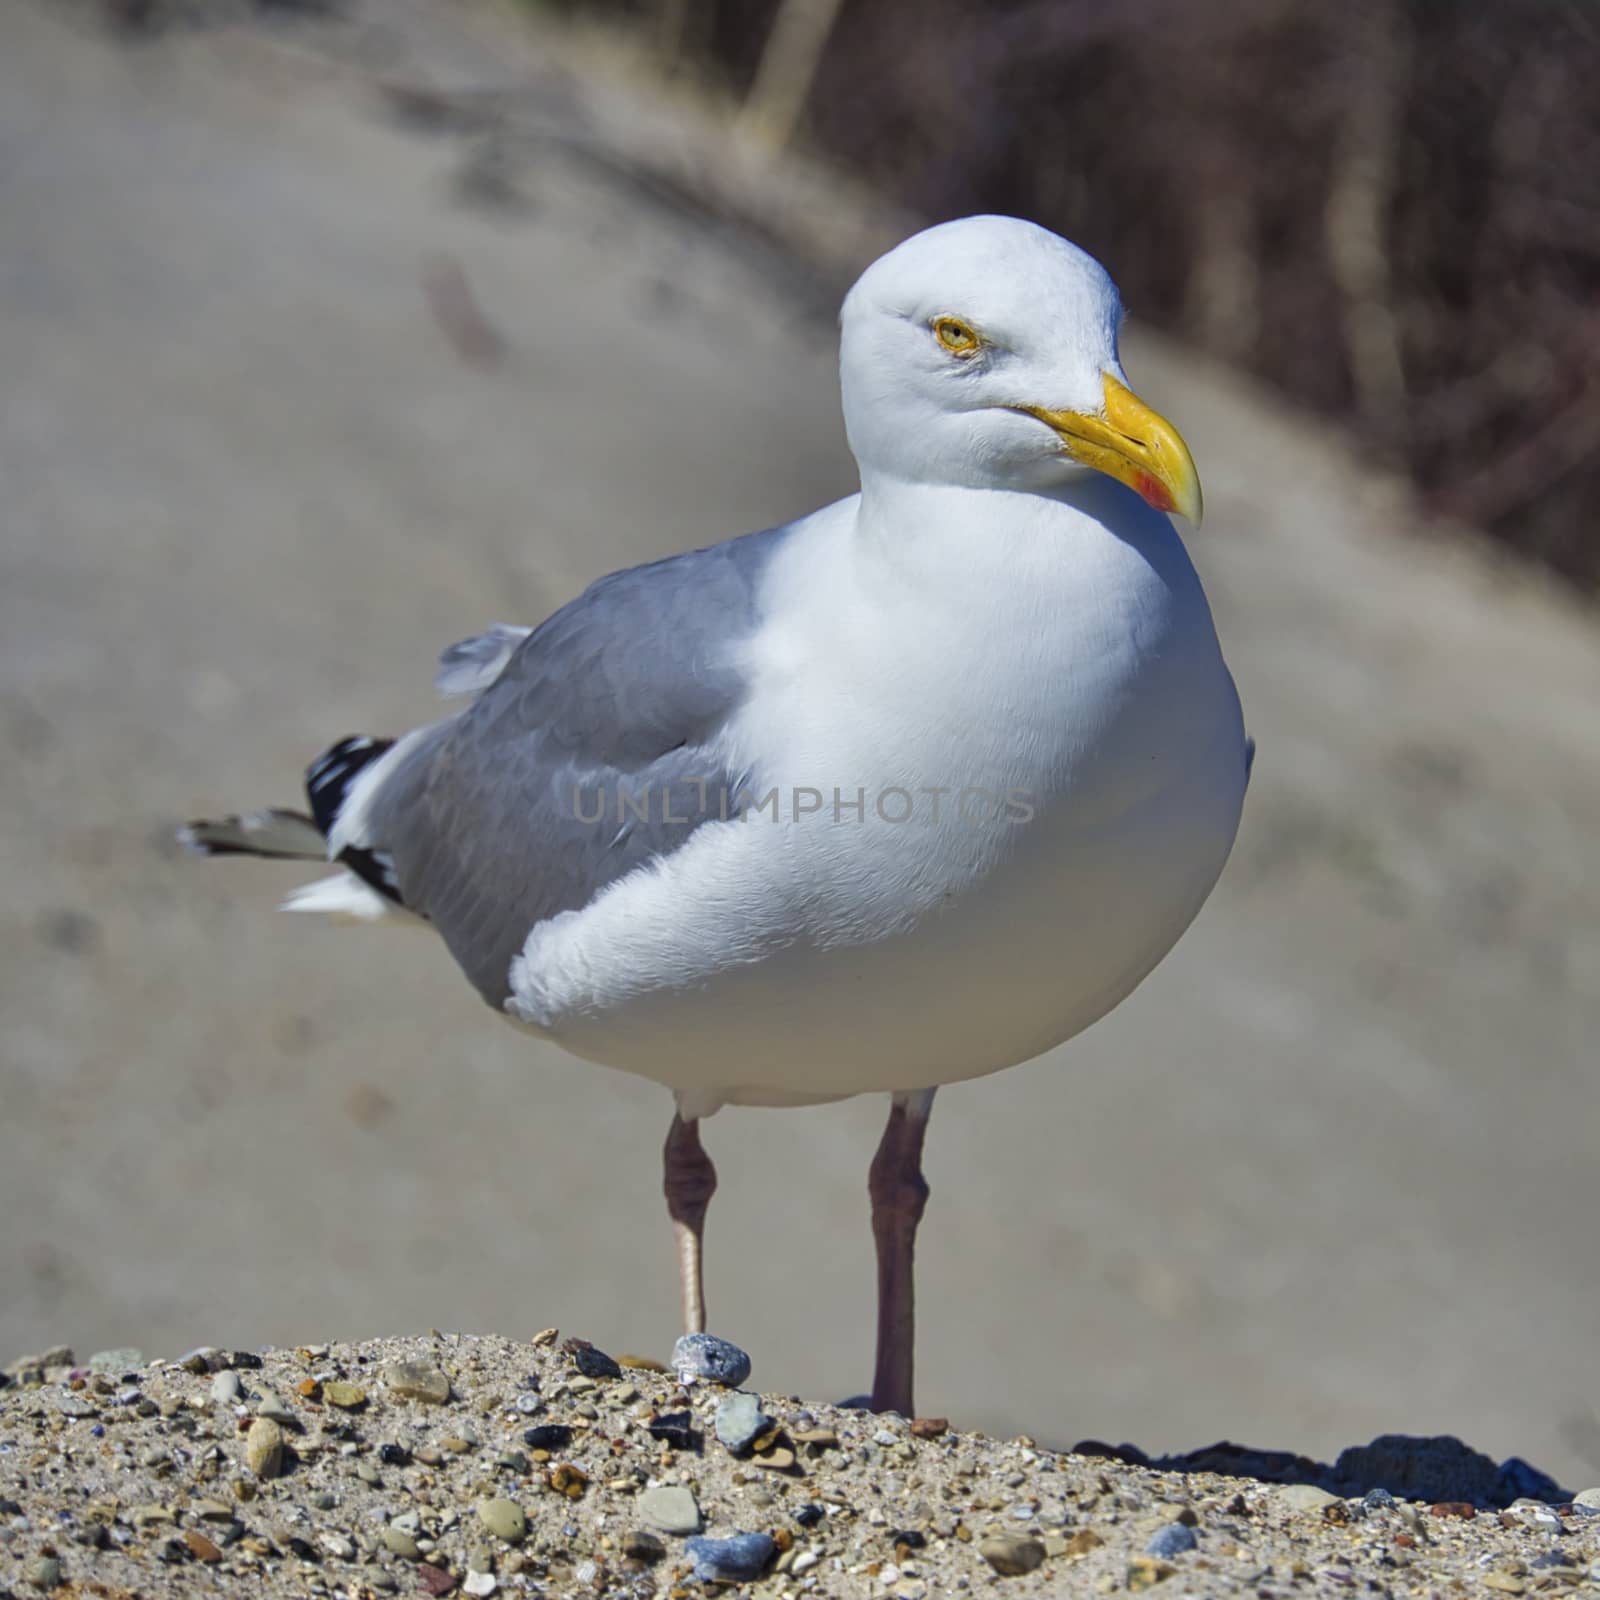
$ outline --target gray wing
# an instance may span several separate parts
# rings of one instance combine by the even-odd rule
[[[420,736],[371,799],[364,833],[372,847],[388,852],[405,904],[431,918],[465,972],[489,1003],[500,1006],[509,991],[509,966],[535,924],[565,910],[580,908],[615,879],[681,846],[697,827],[736,812],[744,775],[722,771],[706,748],[746,690],[734,660],[736,646],[756,628],[759,579],[788,530],[779,528],[611,575],[555,613],[514,648],[500,674],[463,713]]]

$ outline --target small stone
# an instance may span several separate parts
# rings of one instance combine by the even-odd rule
[[[463,1593],[474,1596],[492,1596],[498,1587],[498,1580],[492,1572],[471,1570],[461,1585]]]
[[[1127,1588],[1134,1593],[1151,1588],[1173,1575],[1177,1569],[1166,1562],[1149,1556],[1135,1557],[1129,1565],[1126,1576]]]
[[[559,1330],[553,1327],[544,1329],[533,1335],[529,1342],[535,1347],[547,1347],[554,1344],[559,1336]]]
[[[1592,1487],[1581,1491],[1573,1497],[1572,1504],[1575,1508],[1590,1513],[1600,1513],[1600,1487]]]
[[[295,1413],[279,1395],[270,1391],[265,1391],[259,1396],[254,1405],[255,1414],[260,1417],[264,1417],[281,1424],[292,1424],[295,1420]]]
[[[656,1562],[665,1557],[667,1546],[657,1535],[641,1529],[633,1529],[624,1535],[622,1548],[625,1556],[648,1563]]]
[[[417,1569],[418,1577],[425,1592],[436,1600],[442,1596],[448,1595],[456,1585],[455,1575],[424,1561]]]
[[[694,1537],[686,1541],[685,1550],[694,1563],[694,1577],[702,1582],[738,1583],[758,1578],[772,1560],[776,1549],[773,1539],[765,1533],[737,1533],[727,1538]]]
[[[382,1487],[382,1477],[376,1466],[369,1460],[363,1458],[357,1462],[355,1469],[356,1476],[363,1482],[372,1487]]]
[[[366,1405],[368,1397],[366,1391],[357,1384],[335,1379],[324,1384],[322,1398],[326,1404],[345,1410],[356,1410]]]
[[[30,1583],[41,1590],[52,1590],[62,1583],[62,1565],[59,1559],[53,1556],[44,1556],[31,1563],[27,1570],[27,1578]]]
[[[553,1468],[547,1475],[546,1481],[549,1487],[556,1492],[574,1500],[581,1499],[588,1483],[588,1475],[571,1463],[562,1463]]]
[[[751,1368],[750,1358],[744,1351],[727,1341],[705,1333],[691,1333],[681,1337],[674,1346],[671,1365],[681,1381],[702,1379],[735,1389],[749,1378]]]
[[[191,1502],[190,1509],[195,1515],[204,1520],[221,1521],[231,1521],[233,1517],[233,1510],[226,1502],[207,1498],[200,1498]]]
[[[241,1380],[235,1371],[225,1369],[214,1375],[211,1384],[211,1398],[214,1404],[230,1406],[238,1403],[242,1397],[243,1389]]]
[[[813,1550],[803,1550],[796,1555],[790,1569],[793,1574],[800,1575],[819,1563],[821,1559],[820,1554]]]
[[[698,1533],[701,1525],[701,1512],[694,1494],[686,1487],[668,1485],[646,1489],[637,1496],[636,1506],[639,1519],[663,1533],[681,1536]]]
[[[646,1356],[623,1354],[615,1358],[620,1366],[627,1369],[663,1374],[668,1373],[668,1367],[654,1359]]]
[[[336,1496],[329,1490],[321,1490],[311,1495],[311,1506],[317,1510],[326,1511],[334,1509],[337,1504]]]
[[[175,1523],[175,1513],[168,1507],[153,1503],[148,1503],[133,1507],[128,1514],[130,1523],[138,1529],[154,1523]]]
[[[450,1385],[448,1377],[437,1367],[423,1362],[407,1361],[393,1364],[384,1369],[383,1380],[390,1392],[399,1398],[440,1405],[447,1403],[450,1397]]]
[[[578,1342],[572,1352],[572,1359],[579,1373],[586,1378],[614,1380],[622,1376],[622,1368],[610,1355],[585,1342]]]
[[[651,1437],[666,1443],[671,1449],[698,1452],[702,1443],[702,1435],[692,1426],[693,1416],[690,1411],[677,1411],[669,1413],[658,1414],[649,1421],[646,1428]]]
[[[743,1391],[735,1391],[723,1396],[717,1407],[714,1426],[717,1439],[734,1454],[742,1454],[749,1450],[756,1440],[772,1426],[771,1420],[763,1413],[759,1396]]]
[[[132,1347],[121,1347],[96,1352],[89,1357],[87,1367],[92,1372],[117,1375],[141,1369],[145,1364],[144,1352]]]
[[[475,1508],[479,1523],[492,1535],[509,1543],[520,1543],[526,1537],[527,1527],[525,1514],[521,1506],[514,1501],[501,1497],[480,1500]]]
[[[795,1443],[807,1447],[812,1454],[819,1454],[828,1449],[839,1447],[840,1441],[836,1432],[828,1428],[815,1427],[797,1431],[792,1434]]]
[[[949,1430],[948,1418],[938,1417],[915,1418],[910,1422],[908,1430],[912,1436],[922,1439],[932,1439],[942,1436]]]
[[[1171,1558],[1195,1549],[1198,1541],[1193,1528],[1181,1522],[1174,1522],[1158,1530],[1145,1545],[1145,1554],[1158,1558]]]
[[[418,1561],[421,1553],[415,1539],[408,1533],[391,1524],[383,1530],[382,1538],[384,1546],[393,1554],[407,1561]]]
[[[213,1564],[222,1561],[222,1549],[208,1537],[197,1530],[190,1529],[183,1534],[183,1540],[197,1561],[207,1564]]]
[[[557,1424],[545,1424],[535,1426],[525,1430],[522,1436],[523,1440],[531,1449],[550,1451],[561,1450],[571,1443],[572,1430],[569,1426]]]
[[[784,1472],[791,1470],[796,1465],[796,1456],[793,1450],[783,1446],[776,1446],[752,1458],[755,1466],[770,1470]]]
[[[440,1441],[442,1448],[451,1453],[459,1455],[467,1453],[474,1447],[475,1440],[458,1436],[447,1436]]]
[[[259,1414],[251,1424],[245,1438],[245,1458],[247,1466],[259,1477],[270,1478],[278,1475],[282,1467],[284,1444],[283,1430],[278,1423]]]
[[[1035,1570],[1046,1557],[1042,1543],[1035,1539],[1009,1535],[994,1535],[982,1540],[979,1545],[979,1552],[995,1572],[1003,1576],[1019,1576]]]
[[[1432,1516],[1443,1518],[1453,1518],[1463,1520],[1470,1520],[1476,1517],[1476,1508],[1468,1501],[1441,1501],[1433,1504],[1430,1508]]]
[[[1319,1510],[1336,1502],[1338,1497],[1315,1485],[1302,1483],[1283,1486],[1278,1492],[1280,1503],[1293,1510]]]
[[[323,1549],[336,1558],[347,1561],[354,1560],[357,1552],[354,1543],[344,1536],[336,1532],[329,1531],[322,1534],[319,1541]]]
[[[793,1515],[795,1523],[804,1528],[814,1527],[825,1520],[826,1513],[823,1507],[814,1503],[807,1503],[797,1507]]]
[[[381,1462],[385,1465],[400,1467],[407,1465],[410,1460],[410,1452],[402,1445],[390,1441],[380,1445],[378,1454]]]

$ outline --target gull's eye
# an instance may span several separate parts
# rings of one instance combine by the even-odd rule
[[[981,346],[980,337],[970,325],[958,318],[942,315],[933,322],[932,327],[936,338],[945,351],[959,357],[968,357],[977,353]]]

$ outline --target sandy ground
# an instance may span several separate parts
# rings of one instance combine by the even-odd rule
[[[605,569],[789,517],[849,488],[827,324],[794,296],[795,277],[622,178],[546,142],[498,168],[513,204],[465,201],[458,180],[472,143],[398,123],[363,74],[456,87],[522,85],[552,126],[580,126],[619,91],[458,12],[395,4],[382,31],[211,32],[123,46],[65,7],[6,0],[0,23],[0,937],[0,1356],[64,1341],[174,1355],[201,1341],[247,1347],[448,1327],[521,1335],[558,1321],[617,1348],[665,1354],[676,1331],[672,1266],[658,1194],[666,1095],[531,1045],[489,1015],[428,938],[348,932],[272,914],[294,872],[178,858],[169,826],[194,813],[295,797],[302,763],[341,733],[398,730],[430,715],[433,653],[492,619],[532,621]],[[1576,1489],[1600,1476],[1593,1351],[1600,1292],[1594,1213],[1600,1007],[1600,632],[1564,603],[1462,552],[1411,537],[1403,501],[1284,409],[1145,336],[1124,352],[1141,391],[1184,426],[1206,481],[1209,523],[1194,543],[1261,751],[1237,857],[1201,921],[1152,981],[1092,1034],[1021,1070],[941,1094],[930,1138],[931,1201],[921,1247],[921,1408],[1058,1446],[1088,1434],[1174,1451],[1227,1435],[1325,1457],[1383,1431],[1459,1433],[1497,1458],[1518,1452]],[[808,1113],[724,1112],[705,1131],[723,1180],[708,1232],[713,1326],[763,1355],[763,1382],[811,1398],[854,1393],[868,1379],[871,1269],[863,1182],[882,1107],[865,1101]],[[460,269],[505,348],[488,364],[464,358],[423,289]]]
[[[0,1392],[0,1598],[44,1592],[109,1600],[225,1594],[375,1600],[387,1594],[653,1597],[794,1600],[937,1600],[974,1592],[1017,1597],[1143,1591],[1270,1600],[1286,1592],[1565,1594],[1600,1583],[1600,1488],[1550,1504],[1497,1482],[1492,1464],[1444,1440],[1346,1455],[1336,1467],[1256,1460],[1273,1482],[1238,1477],[1239,1459],[1147,1466],[971,1434],[939,1418],[873,1417],[766,1392],[745,1362],[744,1392],[626,1355],[618,1359],[549,1328],[528,1341],[440,1335],[261,1352],[192,1351],[177,1362],[125,1370],[113,1351],[75,1368],[50,1353]]]

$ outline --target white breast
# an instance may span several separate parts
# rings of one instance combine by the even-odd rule
[[[785,1103],[931,1085],[986,1074],[1030,1057],[1088,1026],[1125,996],[1168,951],[1209,894],[1232,845],[1247,775],[1241,714],[1196,576],[1171,526],[1130,500],[1120,529],[1038,496],[1016,496],[1009,515],[972,526],[972,496],[950,489],[916,492],[917,542],[878,540],[872,511],[851,500],[817,515],[791,540],[767,580],[769,617],[746,660],[753,692],[725,733],[729,770],[749,770],[760,811],[699,830],[680,851],[533,931],[513,974],[512,1012],[576,1053],[694,1093],[698,1102]]]

